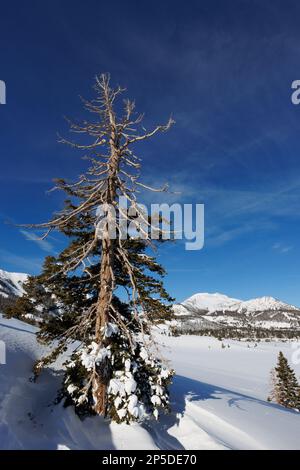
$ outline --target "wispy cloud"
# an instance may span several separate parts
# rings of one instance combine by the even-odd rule
[[[6,263],[9,265],[15,266],[19,273],[20,272],[30,273],[40,270],[43,260],[39,258],[28,257],[17,255],[11,252],[6,250],[0,249],[0,257],[1,263]]]
[[[273,232],[280,228],[281,224],[286,224],[288,220],[296,220],[300,218],[300,178],[292,178],[279,182],[275,181],[270,185],[253,189],[243,189],[218,186],[214,186],[195,181],[190,169],[188,175],[184,174],[177,176],[174,182],[169,177],[170,193],[154,193],[147,191],[142,192],[142,200],[148,206],[152,203],[159,203],[166,202],[170,204],[175,203],[205,203],[205,244],[213,246],[220,246],[238,238],[259,232]],[[155,181],[153,175],[148,175],[147,183],[151,186],[163,186],[164,180]],[[282,253],[290,251],[293,247],[287,246],[281,246]]]
[[[276,242],[272,247],[273,250],[283,254],[286,253],[290,252],[294,247],[291,245],[286,245],[282,243]]]
[[[13,174],[9,175],[5,174],[1,174],[0,177],[0,181],[4,181],[6,183],[11,182],[15,182],[27,184],[33,184],[46,185],[46,184],[50,186],[52,183],[53,178],[49,177],[36,176],[28,175],[29,176],[15,175]]]
[[[269,231],[273,230],[277,228],[276,224],[275,224],[270,221],[260,220],[255,221],[251,221],[242,223],[231,228],[226,227],[221,225],[213,228],[213,230],[208,230],[207,237],[207,244],[213,246],[220,246],[235,239],[251,233],[265,231]]]
[[[26,230],[21,229],[20,232],[26,239],[26,240],[35,242],[39,247],[41,249],[47,252],[52,252],[54,248],[53,247],[53,246],[49,240],[42,240],[34,234]]]

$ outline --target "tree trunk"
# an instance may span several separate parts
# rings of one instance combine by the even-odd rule
[[[105,340],[103,337],[103,333],[106,325],[109,321],[110,313],[109,311],[111,303],[113,291],[113,281],[112,276],[113,254],[111,240],[104,240],[102,242],[102,255],[100,277],[100,289],[97,310],[96,324],[95,339],[97,343],[105,345]],[[104,361],[101,365],[101,369],[97,370],[97,374],[94,381],[93,388],[93,393],[95,400],[95,410],[98,415],[106,415],[107,397],[107,386],[110,379],[110,372],[107,361]]]
[[[100,274],[100,287],[96,315],[95,339],[98,344],[106,345],[103,337],[103,333],[106,325],[110,319],[110,312],[113,294],[114,284],[113,276],[114,250],[115,241],[110,238],[110,229],[108,220],[102,239],[102,250]],[[119,150],[116,135],[115,122],[115,118],[111,110],[109,110],[109,116],[111,128],[111,133],[110,144],[111,154],[109,162],[109,169],[107,183],[107,195],[105,203],[111,205],[116,201],[117,191],[116,176],[119,170]],[[93,392],[96,404],[94,408],[97,414],[105,415],[107,406],[107,386],[110,379],[110,371],[108,361],[104,361],[101,365],[101,370],[98,371],[93,385]]]
[[[97,343],[101,342],[102,338],[103,329],[109,320],[109,307],[111,302],[112,296],[113,281],[112,276],[113,258],[112,241],[108,239],[104,239],[102,242],[102,254],[100,274],[100,288],[98,300],[96,318],[95,339]]]

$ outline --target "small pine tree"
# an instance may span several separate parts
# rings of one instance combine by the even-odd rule
[[[290,367],[286,358],[280,350],[278,357],[277,365],[271,372],[271,376],[272,390],[268,401],[274,401],[279,404],[285,407],[300,410],[300,389],[295,373],[291,367]]]

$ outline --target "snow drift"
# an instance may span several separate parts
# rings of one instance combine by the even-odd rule
[[[62,365],[58,363],[41,376],[37,383],[30,382],[32,364],[44,351],[36,342],[35,336],[36,328],[15,319],[8,320],[0,317],[0,339],[6,343],[7,363],[0,366],[0,449],[192,449],[299,449],[300,414],[266,401],[269,390],[269,372],[276,362],[278,351],[282,350],[289,359],[293,350],[289,343],[259,343],[257,347],[240,342],[227,341],[225,349],[215,338],[182,336],[177,338],[158,335],[159,342],[164,343],[163,352],[177,372],[171,391],[172,413],[162,417],[160,422],[148,421],[142,424],[124,425],[110,424],[99,417],[88,418],[82,421],[74,414],[73,409],[53,404],[62,376]]]

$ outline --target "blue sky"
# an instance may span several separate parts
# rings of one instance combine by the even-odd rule
[[[0,268],[36,273],[45,255],[59,251],[63,245],[56,236],[43,243],[35,243],[28,231],[22,232],[12,224],[44,221],[62,204],[61,196],[47,193],[53,177],[75,178],[85,166],[79,155],[57,143],[56,132],[67,133],[64,114],[76,118],[82,116],[79,94],[90,97],[94,74],[109,70],[114,82],[127,86],[129,96],[135,98],[138,110],[146,112],[146,126],[165,121],[172,112],[177,124],[171,131],[139,149],[144,161],[144,180],[151,183],[168,181],[172,190],[181,191],[180,202],[204,202],[206,213],[205,249],[198,251],[185,251],[181,243],[172,244],[160,250],[159,259],[168,269],[167,288],[179,300],[199,291],[222,292],[241,299],[269,294],[300,306],[300,243],[300,107],[291,103],[291,82],[300,78],[300,4],[295,1],[173,1],[72,1],[12,2],[1,5],[0,30],[0,78],[7,84],[7,104],[0,107],[0,147],[1,151],[0,196]]]

